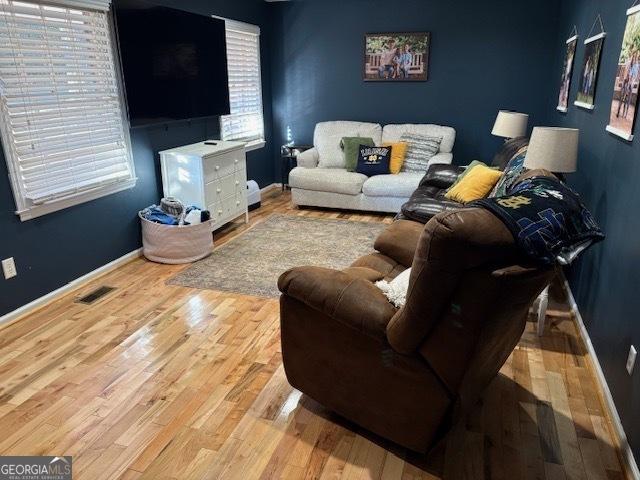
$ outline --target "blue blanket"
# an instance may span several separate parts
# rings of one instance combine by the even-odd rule
[[[604,239],[604,235],[589,211],[581,201],[577,193],[555,178],[543,176],[535,176],[522,181],[514,185],[504,197],[486,198],[469,203],[468,206],[485,208],[490,211],[504,223],[511,232],[519,248],[533,261],[545,265],[551,265],[557,263],[564,265],[571,263],[577,256],[591,245]]]

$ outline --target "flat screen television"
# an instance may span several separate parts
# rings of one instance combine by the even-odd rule
[[[140,0],[119,0],[114,3],[115,19],[130,122],[132,126],[137,126],[163,122],[229,114],[229,100],[225,29],[225,24],[223,20],[156,5]]]

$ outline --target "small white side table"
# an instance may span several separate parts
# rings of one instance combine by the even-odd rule
[[[540,294],[534,303],[534,310],[537,310],[537,332],[538,336],[542,336],[544,332],[546,320],[546,314],[548,303],[549,289],[548,285]]]

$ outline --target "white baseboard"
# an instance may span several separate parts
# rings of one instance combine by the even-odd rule
[[[574,297],[567,280],[563,279],[570,307],[574,314],[582,337],[592,360],[596,375],[601,386],[604,395],[604,399],[612,421],[615,434],[620,448],[625,470],[631,475],[634,480],[640,480],[640,471],[636,462],[625,432],[612,395],[603,371],[588,333],[585,326]]]
[[[72,291],[81,287],[87,282],[101,276],[126,263],[142,255],[142,247],[129,253],[76,279],[61,287],[21,307],[0,317],[0,328],[11,322],[13,322],[45,306],[61,296],[69,294]]]
[[[282,183],[272,183],[260,189],[261,193],[264,193],[272,189],[277,188],[282,188]]]

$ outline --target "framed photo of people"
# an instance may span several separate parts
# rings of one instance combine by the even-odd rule
[[[562,69],[560,90],[558,98],[558,103],[557,110],[564,112],[568,111],[569,92],[570,90],[574,62],[578,37],[578,35],[575,35],[566,40],[566,51]]]
[[[640,79],[640,4],[627,10],[627,21],[617,68],[609,122],[605,130],[628,141],[633,140],[633,131],[637,113],[638,91]]]
[[[579,87],[576,100],[574,104],[579,107],[591,110],[595,109],[595,97],[598,74],[604,40],[606,33],[603,32],[588,38],[584,41],[585,47],[585,51],[579,79]]]
[[[392,82],[415,81],[426,81],[428,77],[428,64],[430,44],[430,32],[414,32],[412,33],[373,33],[365,35],[364,73],[363,77],[365,81],[385,81]]]

